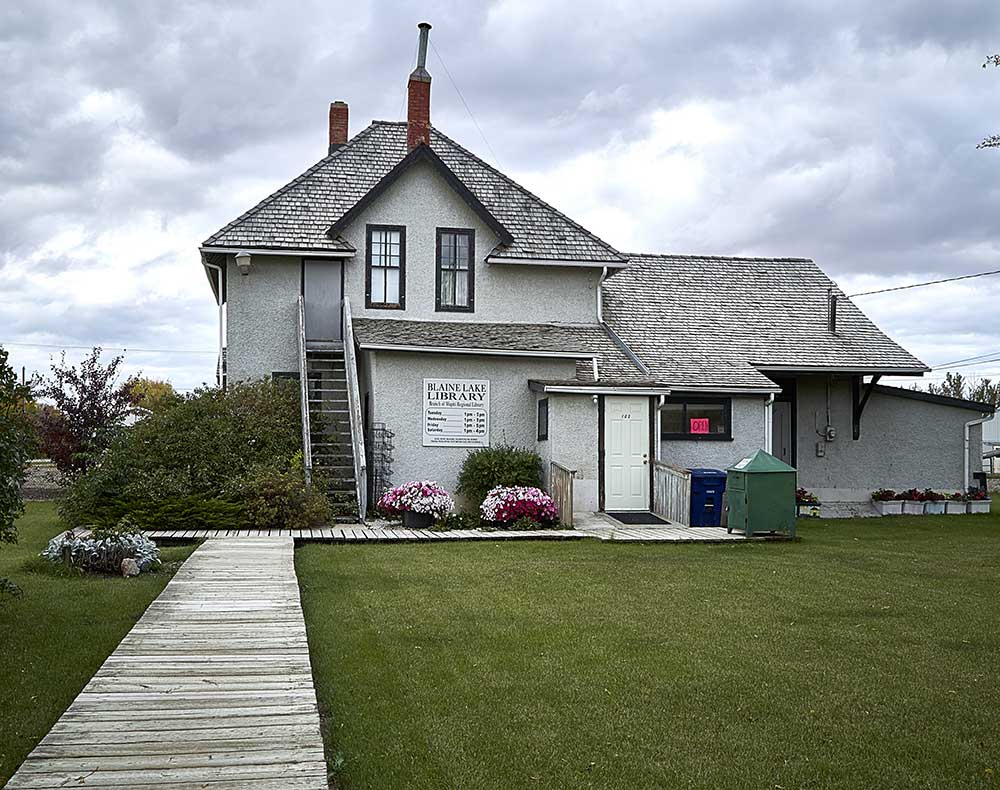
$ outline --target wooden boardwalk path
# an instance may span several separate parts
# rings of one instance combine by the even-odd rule
[[[220,535],[229,538],[289,537],[295,540],[305,540],[354,543],[363,542],[461,541],[540,540],[575,540],[591,538],[614,542],[724,542],[748,540],[741,534],[728,534],[725,528],[714,527],[696,528],[677,526],[637,526],[615,525],[602,520],[574,529],[551,529],[516,531],[491,530],[413,530],[365,525],[354,525],[298,530],[231,530],[227,531],[197,530],[148,530],[147,535],[155,540],[184,540],[209,538]],[[756,536],[751,540],[766,540],[764,536]]]
[[[293,540],[287,536],[250,540],[214,538],[196,550],[8,783],[9,789],[62,787],[235,790],[250,787],[266,790],[326,790],[327,776],[304,624],[293,562]]]

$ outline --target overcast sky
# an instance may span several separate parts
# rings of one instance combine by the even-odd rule
[[[372,119],[403,119],[405,82],[414,62],[418,20],[431,21],[432,123],[623,251],[807,256],[813,258],[849,292],[1000,268],[1000,150],[975,150],[980,138],[1000,131],[1000,69],[981,69],[985,56],[1000,49],[1000,3],[956,0],[780,2],[706,0],[602,3],[532,0],[489,3],[173,2],[163,3],[9,0],[0,5],[0,336],[17,367],[44,371],[59,350],[18,344],[174,350],[170,353],[127,352],[127,366],[187,389],[215,380],[216,310],[196,251],[200,241],[325,155],[329,101],[349,102],[352,136]],[[931,365],[1000,349],[1000,276],[857,300],[883,329]],[[1000,375],[997,362],[963,369],[966,375]],[[474,114],[488,144],[465,109],[449,73]]]

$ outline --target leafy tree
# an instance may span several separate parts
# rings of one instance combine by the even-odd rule
[[[996,148],[1000,147],[1000,135],[993,134],[987,137],[978,144],[976,148]],[[1000,67],[1000,54],[994,54],[987,57],[982,66],[985,70],[989,66]]]
[[[54,402],[55,409],[40,411],[39,418],[43,447],[46,454],[63,474],[69,476],[85,473],[119,433],[135,402],[133,387],[138,378],[133,376],[120,385],[117,380],[123,357],[114,357],[107,366],[100,363],[101,348],[95,348],[78,368],[66,364],[64,356],[59,365],[53,365],[51,377],[38,382],[37,394]]]
[[[941,384],[929,383],[927,389],[928,393],[957,398],[965,398],[966,380],[961,373],[957,373],[947,372],[944,380]]]
[[[176,392],[171,384],[167,381],[145,378],[139,378],[132,384],[131,391],[137,407],[156,413],[161,412],[177,404],[182,400],[180,395]]]
[[[944,380],[941,384],[928,383],[926,391],[930,393],[975,401],[995,405],[1000,405],[1000,382],[993,383],[991,379],[981,379],[974,383],[968,380],[960,373],[947,372]],[[920,391],[920,386],[915,384],[911,389]]]
[[[31,391],[29,387],[18,384],[17,375],[8,363],[9,353],[0,346],[0,542],[16,542],[17,536],[15,520],[23,511],[21,489],[24,479],[25,467],[30,455],[33,443],[31,426],[27,414],[27,405],[30,401]],[[0,591],[16,591],[16,587],[5,579],[0,579]]]
[[[975,385],[970,388],[969,395],[969,399],[975,401],[1000,406],[1000,382],[993,383],[991,379],[985,378],[978,381]]]

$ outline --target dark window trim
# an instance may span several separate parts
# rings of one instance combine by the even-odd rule
[[[406,227],[396,225],[366,224],[365,303],[367,309],[405,310],[405,282],[406,260]],[[371,240],[373,231],[398,231],[400,235],[399,304],[387,303],[376,303],[371,300],[372,259],[371,252],[372,245]]]
[[[543,441],[548,439],[549,419],[549,398],[540,398],[537,403],[537,441]],[[543,414],[544,416],[544,430],[543,427]]]
[[[475,312],[475,229],[461,228],[439,227],[436,231],[435,276],[435,308],[437,312]],[[459,234],[466,235],[469,240],[469,306],[457,306],[441,305],[441,239],[443,233]]]
[[[726,431],[722,434],[665,433],[660,431],[660,439],[667,441],[732,441],[732,398],[693,396],[691,397],[666,397],[663,403],[683,404],[720,405],[724,407],[724,415]],[[658,423],[660,423],[660,413],[657,409]]]

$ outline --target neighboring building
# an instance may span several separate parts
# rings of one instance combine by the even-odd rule
[[[983,470],[990,474],[1000,473],[1000,416],[995,415],[982,425]]]
[[[310,169],[204,241],[200,252],[220,309],[221,382],[268,376],[306,378],[313,458],[335,472],[346,517],[391,483],[433,477],[451,490],[469,448],[500,442],[535,448],[546,462],[574,469],[576,510],[649,510],[653,459],[683,466],[726,466],[762,447],[798,467],[800,482],[828,501],[862,501],[877,486],[959,489],[966,482],[969,459],[980,460],[980,428],[966,425],[987,410],[979,404],[925,396],[878,385],[880,377],[920,375],[927,367],[881,332],[811,260],[625,254],[621,253],[430,126],[430,78],[424,67],[428,26],[422,27],[418,67],[409,77],[407,122],[375,122],[349,140],[347,104],[330,105],[330,152]]]

